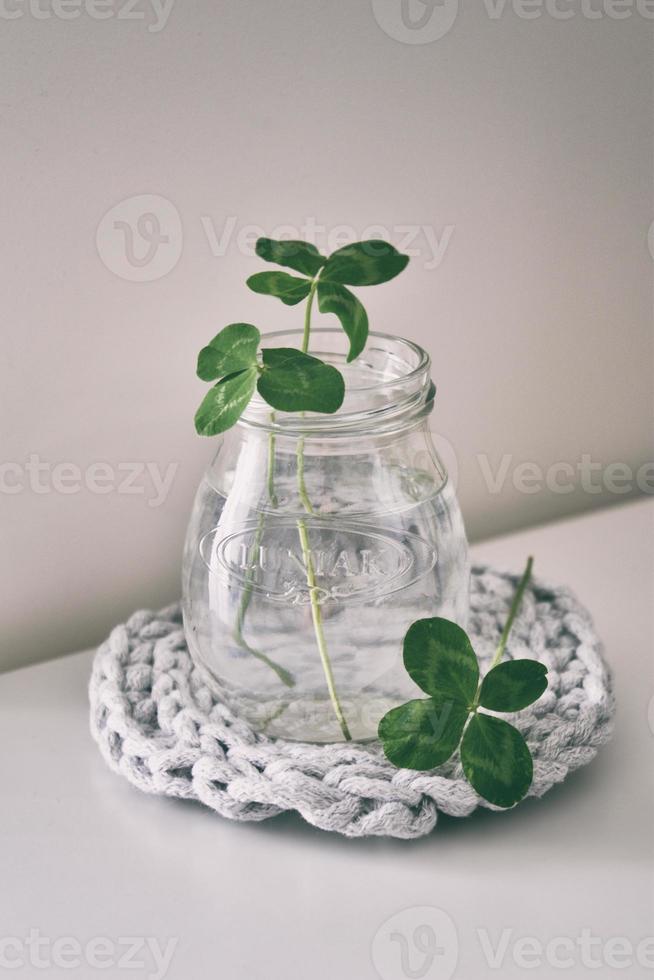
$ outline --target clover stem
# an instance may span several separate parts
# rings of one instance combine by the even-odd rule
[[[312,307],[318,284],[318,279],[316,276],[312,281],[310,290],[307,299],[304,323],[304,329],[301,350],[304,354],[308,352],[311,326],[311,319]]]
[[[258,559],[265,526],[265,514],[261,512],[259,519],[250,555],[248,572],[245,586],[240,603],[233,635],[235,643],[256,659],[270,667],[287,687],[293,687],[295,682],[292,674],[270,658],[250,646],[243,636],[243,629],[247,612],[252,598],[254,579],[253,565]],[[270,503],[273,508],[277,507],[278,503],[274,487],[275,436],[272,431],[268,439],[267,484],[267,490]],[[270,421],[275,422],[275,412],[270,412]]]
[[[299,520],[297,525],[300,539],[310,594],[310,603],[315,636],[332,706],[345,740],[350,742],[351,734],[340,703],[336,689],[331,663],[327,649],[317,588],[307,529],[304,520]]]
[[[271,658],[250,646],[244,638],[242,632],[243,620],[247,609],[248,601],[242,614],[239,614],[239,621],[234,631],[234,639],[240,648],[256,659],[270,668],[279,678],[284,685],[290,688],[295,686],[295,680],[290,671],[283,667]]]
[[[274,431],[270,431],[268,439],[267,483],[268,496],[271,506],[275,509],[278,505],[278,499],[275,492],[274,479],[275,457],[276,437]],[[270,412],[270,422],[275,423],[275,412]]]
[[[297,524],[309,591],[313,626],[324,675],[333,709],[345,740],[350,741],[352,737],[337,693],[330,659],[328,654],[320,604],[307,527],[304,520],[299,520]],[[298,492],[303,506],[309,515],[314,514],[314,509],[306,490],[304,463],[304,436],[298,439],[296,455]],[[313,281],[307,298],[302,345],[302,352],[307,354],[309,345],[312,307],[318,283],[317,276]]]
[[[308,495],[306,487],[304,469],[304,437],[299,437],[296,451],[297,467],[298,492],[302,503],[308,514],[314,514],[313,506]]]
[[[510,610],[509,615],[500,639],[495,655],[491,664],[489,670],[493,669],[500,661],[504,654],[509,636],[522,601],[527,586],[531,577],[533,565],[533,557],[529,556],[526,567],[515,594]]]

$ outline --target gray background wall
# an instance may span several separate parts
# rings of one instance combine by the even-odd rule
[[[563,20],[535,4],[409,1],[403,23],[401,0],[348,3],[320,0],[177,0],[167,11],[141,0],[130,10],[122,0],[104,7],[43,0],[40,7],[7,0],[0,16],[3,154],[0,263],[5,278],[1,369],[1,667],[12,667],[90,645],[136,606],[162,604],[177,596],[181,545],[192,495],[213,447],[193,434],[192,417],[204,387],[194,377],[195,352],[225,323],[245,318],[272,330],[297,321],[298,313],[245,290],[244,278],[260,267],[245,239],[251,224],[270,234],[286,224],[300,232],[313,222],[318,245],[334,244],[341,225],[358,238],[372,225],[401,248],[410,232],[417,254],[402,279],[368,293],[367,304],[375,328],[406,335],[430,349],[439,390],[434,426],[457,481],[471,539],[609,504],[654,487],[652,448],[652,201],[652,3],[559,2]],[[135,224],[144,210],[154,214],[167,241],[158,243],[151,224]],[[152,472],[173,478],[168,490],[156,492]],[[128,463],[140,468],[134,484],[125,487]]]

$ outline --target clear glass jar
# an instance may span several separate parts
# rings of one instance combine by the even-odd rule
[[[345,378],[347,396],[336,415],[274,413],[256,394],[241,420],[220,438],[217,451],[197,494],[186,539],[183,575],[184,624],[190,652],[219,697],[255,729],[275,737],[319,743],[376,738],[378,721],[390,708],[422,694],[403,669],[402,642],[409,625],[420,617],[445,616],[465,627],[468,610],[469,568],[465,531],[455,494],[429,436],[428,421],[435,394],[427,352],[403,339],[371,333],[366,349],[351,365],[346,363],[348,340],[341,329],[312,330],[310,352],[339,368]],[[265,346],[300,347],[300,330],[264,335]]]

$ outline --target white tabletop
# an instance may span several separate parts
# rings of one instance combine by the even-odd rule
[[[406,980],[410,977],[471,980],[489,976],[524,977],[527,964],[533,977],[583,977],[594,963],[594,977],[614,976],[620,963],[628,979],[651,975],[654,959],[654,923],[652,804],[654,797],[652,679],[654,571],[654,501],[640,501],[475,546],[472,557],[520,571],[528,553],[536,555],[536,575],[571,586],[593,614],[617,677],[618,717],[615,737],[593,763],[539,801],[531,800],[508,813],[479,812],[465,820],[441,818],[432,836],[416,841],[348,840],[310,828],[293,814],[259,824],[232,824],[199,805],[144,795],[106,768],[88,732],[87,682],[92,654],[79,654],[0,676],[0,974],[17,977],[166,977],[172,980]]]

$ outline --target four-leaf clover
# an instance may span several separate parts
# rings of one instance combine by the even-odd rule
[[[308,354],[293,348],[265,348],[259,353],[260,331],[254,326],[245,322],[227,325],[200,353],[198,359],[197,374],[203,381],[217,381],[204,398],[195,416],[196,431],[202,435],[217,435],[234,425],[249,403],[255,390],[275,409],[286,412],[307,411],[334,413],[341,407],[345,391],[343,377],[337,369]]]
[[[499,662],[518,606],[515,601],[493,665],[481,682],[478,661],[466,632],[456,624],[444,618],[420,619],[409,628],[404,641],[404,666],[413,680],[430,698],[411,701],[389,711],[379,722],[379,736],[388,759],[398,767],[426,771],[442,765],[459,749],[462,766],[467,779],[480,795],[498,807],[510,808],[526,795],[533,779],[533,763],[530,751],[522,735],[512,724],[487,712],[515,713],[535,702],[547,688],[547,667],[538,661],[523,659]],[[531,559],[515,598],[520,602],[531,568]]]
[[[253,291],[274,296],[288,305],[295,305],[317,293],[318,307],[321,313],[332,313],[337,316],[351,343],[347,361],[353,361],[364,349],[369,332],[368,317],[363,305],[347,287],[376,285],[389,281],[403,271],[408,263],[409,257],[400,253],[390,244],[381,240],[371,240],[350,244],[334,252],[328,257],[324,256],[310,243],[290,240],[278,241],[261,237],[256,244],[256,254],[267,261],[301,273],[303,278],[278,271],[257,273],[247,280],[247,284]]]

